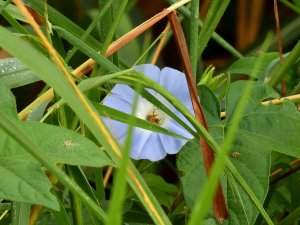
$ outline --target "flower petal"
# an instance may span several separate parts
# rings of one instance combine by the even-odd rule
[[[128,101],[122,98],[118,95],[111,93],[108,97],[104,99],[103,104],[103,105],[116,109],[125,113],[129,114],[131,113],[132,105],[132,101],[134,100],[128,99]]]
[[[174,120],[171,118],[169,118],[163,125],[164,128],[175,133],[176,133],[189,139],[193,138],[193,135],[191,134],[179,124]],[[188,120],[187,123],[189,124]]]
[[[163,134],[159,134],[162,145],[163,144],[165,151],[169,154],[175,154],[185,145],[188,140],[177,138],[167,135]],[[182,127],[175,121],[173,119],[169,119],[164,125],[164,128],[174,132],[187,138],[192,138],[193,136],[187,131]]]
[[[136,70],[141,72],[145,74],[146,76],[159,83],[160,76],[161,72],[159,68],[157,66],[150,64],[141,64],[143,65],[138,65],[134,67]]]
[[[127,85],[121,84],[116,84],[112,90],[111,93],[111,95],[115,95],[129,103],[132,104],[132,102],[134,98],[135,92],[132,88]]]
[[[177,70],[167,67],[166,67],[161,70],[161,74],[160,78],[159,83],[167,89],[185,105],[188,106],[192,104],[191,101],[189,92],[186,79],[184,73],[181,72]]]
[[[174,154],[178,153],[183,146],[187,143],[187,140],[179,138],[174,138],[174,137],[162,134],[159,135],[162,145],[163,143],[164,149],[168,154]]]
[[[126,135],[128,128],[128,124],[123,123],[118,121],[107,118],[103,118],[104,123],[105,123],[110,130],[112,134],[113,134],[116,139],[120,140],[120,141],[123,145],[123,141],[121,141]]]
[[[168,154],[164,151],[164,147],[163,147],[158,134],[153,132],[140,129],[135,129],[133,137],[133,141],[131,151],[131,158],[138,160],[141,159],[147,159],[151,161],[157,161],[162,159]]]

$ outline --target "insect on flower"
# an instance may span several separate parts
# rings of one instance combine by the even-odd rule
[[[151,161],[155,161],[163,159],[168,154],[175,154],[185,145],[187,141],[186,139],[176,138],[168,135],[147,130],[135,127],[133,132],[133,136],[130,156],[134,159],[147,159]],[[193,112],[188,87],[183,73],[174,69],[166,67],[161,70],[156,66],[149,64],[135,66],[135,69],[143,73],[150,78],[163,86],[182,102],[191,112]],[[149,122],[162,127],[190,139],[193,136],[174,120],[157,107],[139,95],[136,116]],[[108,97],[104,100],[103,104],[110,107],[121,111],[130,114],[131,112],[135,91],[127,85],[117,84],[114,87]],[[105,123],[112,131],[112,132],[121,143],[125,142],[128,124],[109,119],[110,118],[104,118]],[[189,125],[191,125],[178,110],[158,93],[151,89],[147,89],[151,94],[159,100],[182,120]]]

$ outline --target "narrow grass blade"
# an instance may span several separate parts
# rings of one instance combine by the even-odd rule
[[[197,70],[197,63],[199,58],[197,49],[198,47],[198,22],[197,24],[199,17],[199,0],[192,0],[191,3],[191,8],[190,27],[190,36],[189,45],[190,57],[193,74],[195,76],[195,80],[196,80]]]
[[[231,45],[219,35],[217,33],[213,32],[212,35],[212,39],[214,40],[221,46],[234,56],[238,58],[242,58],[243,57],[242,54]],[[181,7],[177,10],[185,16],[189,18],[191,17],[191,14],[189,10],[184,6]],[[201,20],[199,18],[198,22],[198,26],[203,27],[203,24]],[[173,0],[166,0],[169,4],[173,4],[177,1]]]
[[[91,47],[83,41],[68,31],[61,27],[55,26],[53,26],[53,29],[57,31],[61,37],[65,39],[72,44],[77,48],[88,56],[92,58],[99,64],[104,67],[104,68],[110,72],[115,72],[120,70],[119,68],[106,58]]]
[[[114,185],[112,191],[112,197],[110,205],[108,212],[108,221],[105,225],[121,225],[122,223],[122,210],[126,195],[126,185],[127,169],[129,161],[129,157],[133,132],[133,128],[134,128],[131,124],[128,128],[127,135],[124,148],[122,162],[121,160],[120,166],[116,173],[116,176],[114,180]],[[137,108],[138,98],[138,94],[136,93],[134,98],[132,110],[131,115],[132,115],[131,122],[134,122],[134,120]]]
[[[13,202],[12,205],[12,225],[28,225],[29,218],[30,214],[31,204],[27,203]]]
[[[225,12],[226,9],[229,4],[230,0],[214,0],[216,1],[212,1],[211,6],[209,9],[205,19],[199,35],[199,38],[198,43],[199,41],[198,50],[198,56],[201,56],[208,43],[208,42],[212,36],[214,31],[219,23],[219,22],[221,18]]]

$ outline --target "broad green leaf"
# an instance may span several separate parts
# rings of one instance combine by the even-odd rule
[[[17,126],[29,135],[35,143],[38,143],[45,152],[43,152],[44,156],[54,163],[65,163],[75,165],[81,165],[99,167],[114,164],[104,152],[100,150],[98,146],[88,139],[72,131],[56,126],[34,122],[22,122],[18,120],[17,115],[15,101],[10,91],[0,82],[0,111],[5,112]],[[0,153],[0,157],[16,156],[23,157],[25,160],[32,159],[30,155],[24,151],[22,147],[13,140],[9,138],[1,129],[0,132],[0,140],[1,146]]]
[[[202,185],[207,181],[207,179],[203,160],[201,150],[201,146],[198,140],[192,140],[185,145],[179,153],[177,161],[177,167],[179,171],[180,179],[183,190],[184,198],[189,209],[192,210],[194,205],[201,190]],[[211,209],[204,224],[218,224],[214,218],[213,212]],[[226,181],[226,177],[223,175],[221,179],[222,186],[225,199],[227,199],[228,193]],[[228,221],[224,221],[223,224],[227,224]]]
[[[25,202],[34,204],[38,204],[57,210],[59,209],[59,205],[54,195],[50,193],[51,184],[49,180],[42,170],[40,164],[34,161],[30,160],[26,160],[22,157],[0,157],[0,180],[1,178],[0,187],[0,198],[14,201]]]
[[[270,155],[271,151],[277,151],[286,154],[299,157],[300,155],[299,139],[300,129],[300,116],[295,107],[291,102],[287,102],[282,105],[271,105],[265,106],[261,105],[261,101],[271,97],[277,97],[277,94],[268,86],[256,82],[251,96],[241,121],[229,158],[232,163],[247,182],[258,199],[263,203],[268,189],[270,162]],[[226,108],[227,116],[225,121],[221,121],[219,117],[220,109],[219,103],[214,95],[207,87],[201,86],[200,97],[201,101],[209,126],[209,130],[219,144],[222,144],[226,131],[230,126],[231,120],[231,116],[240,98],[240,90],[244,88],[247,81],[239,81],[232,84],[229,88],[226,98]],[[181,180],[187,204],[192,206],[206,178],[200,153],[199,145],[195,142],[190,142],[186,146],[180,153],[177,165],[182,175]],[[248,196],[238,183],[234,180],[233,175],[227,171],[227,201],[229,212],[228,224],[253,224],[258,213],[258,211]],[[284,135],[291,132],[295,135]]]
[[[154,174],[148,173],[144,174],[143,173],[143,177],[150,188],[160,203],[168,208],[170,208],[172,204],[174,199],[178,193],[178,191],[175,185],[173,184],[168,183],[160,176]]]
[[[246,114],[256,110],[257,108],[261,106],[261,102],[264,100],[272,98],[278,98],[279,96],[271,87],[259,82],[255,82],[255,86],[250,99],[248,101],[245,110]],[[226,95],[226,118],[225,123],[229,123],[231,119],[233,113],[240,99],[241,90],[245,87],[246,83],[245,81],[237,81],[230,85],[230,87]],[[249,82],[253,82],[255,81],[251,81]]]
[[[25,65],[18,60],[14,58],[3,58],[5,59],[0,59],[0,81],[4,82],[9,88],[14,88],[18,87],[35,82],[40,80],[37,76],[32,73]]]
[[[268,98],[277,96],[277,94],[271,92],[271,88],[258,83],[255,87],[253,92],[252,97],[249,101],[238,130],[237,139],[242,143],[251,143],[252,146],[258,149],[264,148],[266,150],[279,152],[285,154],[299,158],[300,154],[299,137],[300,139],[300,114],[293,103],[289,101],[285,101],[280,105],[276,105],[270,104],[266,106],[260,104],[260,102]],[[230,116],[231,116],[239,97],[238,95],[239,91],[243,88],[246,83],[245,81],[239,81],[232,84],[227,94],[226,103],[226,110],[228,113],[228,117],[226,117],[225,127],[230,125]]]
[[[258,56],[250,56],[244,57],[236,61],[229,67],[227,71],[231,74],[244,74],[248,75],[255,74],[257,75],[253,78],[261,78],[265,76],[266,69],[267,69],[270,63],[274,60],[279,57],[279,54],[275,52],[271,53],[260,53],[259,55],[261,62],[260,66],[254,74],[253,70],[254,66],[257,60]]]

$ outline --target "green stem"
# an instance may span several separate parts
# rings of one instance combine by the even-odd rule
[[[78,196],[85,205],[90,208],[90,209],[95,215],[99,219],[103,221],[107,221],[107,217],[104,211],[82,190],[80,186],[73,182],[73,180],[69,177],[61,170],[59,169],[42,155],[39,153],[43,150],[39,150],[40,146],[32,142],[26,134],[13,124],[7,116],[0,112],[0,127],[19,144],[24,147],[25,150],[44,166],[63,184],[70,189],[70,190],[74,195]]]

